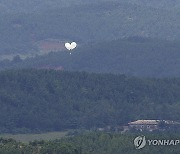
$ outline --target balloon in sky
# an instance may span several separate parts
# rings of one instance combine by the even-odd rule
[[[65,47],[69,50],[72,50],[76,48],[77,46],[76,42],[71,42],[73,43],[65,43]]]

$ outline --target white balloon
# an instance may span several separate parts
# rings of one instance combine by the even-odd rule
[[[69,43],[65,43],[65,47],[69,50],[71,50],[71,44]]]
[[[76,42],[72,42],[71,45],[71,50],[75,49],[77,45]]]
[[[76,42],[72,42],[71,44],[69,43],[65,43],[65,47],[69,50],[72,50],[76,48],[77,46]]]

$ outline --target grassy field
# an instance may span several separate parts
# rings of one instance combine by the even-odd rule
[[[15,134],[17,135],[9,134],[0,134],[0,139],[1,137],[4,138],[11,138],[16,140],[19,141],[26,143],[30,141],[39,140],[52,140],[59,139],[66,136],[68,132],[69,131],[64,131],[62,132],[51,132],[39,134]]]

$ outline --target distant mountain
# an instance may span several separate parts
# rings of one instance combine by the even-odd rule
[[[44,68],[61,69],[73,71],[84,71],[102,73],[102,72],[111,73],[125,74],[135,76],[140,76],[163,77],[180,77],[180,53],[179,51],[180,47],[180,43],[175,41],[167,41],[163,40],[153,39],[138,37],[130,37],[132,38],[120,39],[122,40],[108,41],[100,42],[96,44],[92,44],[80,45],[71,54],[66,50],[59,52],[53,53],[43,56],[38,56],[34,58],[30,58],[23,61],[18,60],[18,58],[14,59],[12,62],[4,61],[0,63],[1,69],[10,68]]]
[[[57,0],[53,1],[49,0],[18,0],[16,1],[10,0],[0,1],[0,11],[2,12],[0,15],[0,54],[2,55],[18,53],[38,53],[39,51],[37,46],[37,42],[47,39],[70,40],[74,40],[82,43],[83,44],[90,42],[94,43],[98,41],[108,41],[123,38],[135,36],[166,39],[169,40],[180,40],[180,33],[179,29],[180,21],[180,12],[179,10],[180,2],[175,0],[152,1],[134,0],[123,0],[119,1],[115,0],[111,1],[110,0],[92,1],[85,1],[79,0],[75,1],[71,0],[67,1],[63,0],[61,1]]]

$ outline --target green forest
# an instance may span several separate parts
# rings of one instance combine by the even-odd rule
[[[88,129],[100,127],[105,127],[108,125],[114,126],[127,124],[130,121],[140,119],[156,119],[179,120],[180,100],[180,78],[172,78],[156,79],[128,77],[124,75],[102,74],[79,72],[73,72],[46,70],[24,69],[26,70],[8,70],[0,72],[0,132],[4,133],[8,132],[12,133],[27,132],[52,131],[59,131],[67,129]]]
[[[179,154],[180,150],[179,145],[175,146],[151,146],[147,145],[142,149],[139,150],[135,149],[133,142],[134,138],[139,134],[129,134],[107,133],[91,132],[72,137],[68,137],[60,140],[50,141],[34,141],[27,144],[22,143],[11,139],[0,139],[0,153],[5,154],[24,154],[22,153],[29,154],[35,153],[40,154],[75,154],[130,154],[150,154],[157,153],[162,154],[160,153],[167,154]],[[180,135],[178,134],[146,134],[146,138],[153,139],[168,139],[173,140],[177,139]]]
[[[176,146],[155,146],[146,144],[141,150],[134,146],[134,138],[145,135],[146,139],[180,140],[180,41],[180,0],[64,0],[0,0],[0,154],[180,154],[180,143]],[[76,42],[77,46],[72,50],[67,50],[64,44],[69,42]],[[144,143],[141,139],[137,140],[137,144]]]

